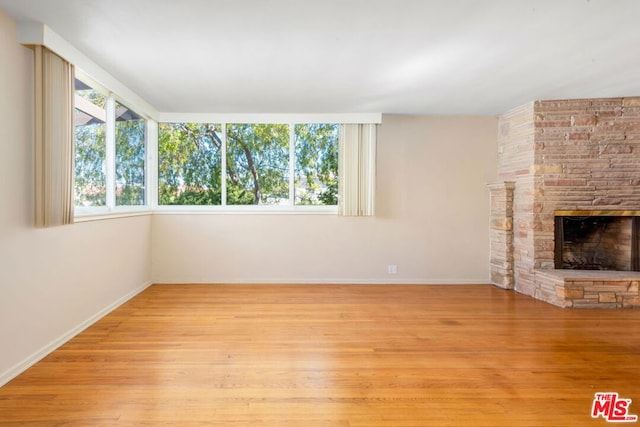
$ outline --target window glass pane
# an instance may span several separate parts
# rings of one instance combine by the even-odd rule
[[[295,168],[295,205],[337,205],[338,199],[338,146],[339,124],[297,124],[295,128],[295,151],[296,155]]]
[[[116,101],[115,108],[115,135],[116,139],[115,156],[116,187],[115,191],[116,205],[145,205],[145,168],[146,146],[146,120],[130,109]]]
[[[106,189],[105,168],[106,146],[106,96],[76,78],[75,83],[75,183],[74,187],[75,197],[75,205],[82,207],[102,206],[106,205]]]
[[[285,124],[228,124],[227,129],[227,205],[285,205],[289,203],[289,126]]]
[[[158,193],[159,205],[221,205],[221,124],[183,123],[159,123],[158,152]]]

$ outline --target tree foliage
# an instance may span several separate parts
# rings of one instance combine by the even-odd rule
[[[227,203],[231,205],[250,204],[271,205],[286,202],[289,196],[289,126],[281,124],[228,124],[227,129]]]
[[[334,124],[297,124],[295,128],[296,144],[295,142],[296,156],[295,175],[296,199],[295,203],[302,205],[336,205],[338,201],[338,138],[339,126]]]
[[[161,123],[159,129],[159,204],[164,205],[220,205],[222,198],[221,178],[222,166],[222,149],[221,124],[180,123]],[[290,126],[282,124],[228,124],[226,128],[226,197],[228,205],[271,205],[289,203],[289,156]],[[313,124],[295,126],[295,150],[296,154],[295,171],[296,204],[337,204],[337,125]]]
[[[221,149],[222,145],[221,134],[221,126],[217,124],[183,123],[160,123],[159,128],[158,149],[159,205],[221,205]]]
[[[104,120],[106,116],[106,96],[90,88],[81,90],[76,90],[76,94],[89,101],[104,112],[102,117],[95,112],[90,113],[76,109],[75,142],[75,206],[106,206],[106,131],[107,125]],[[143,205],[145,201],[146,123],[144,119],[123,105],[116,102],[115,142],[115,178],[116,182],[115,195],[117,205]]]
[[[145,170],[146,148],[146,121],[124,106],[117,104],[116,111],[115,135],[116,139],[115,155],[116,191],[116,205],[145,205]]]
[[[225,125],[226,142],[223,148],[222,124],[198,123],[160,123],[158,139],[158,197],[160,205],[221,205],[224,197],[227,205],[337,205],[338,179],[338,124],[257,124],[245,123]],[[94,105],[88,107],[83,100],[76,109],[75,144],[75,206],[102,206],[107,204],[106,161],[107,108],[115,108],[115,205],[145,205],[146,143],[146,121],[127,107],[117,102],[109,103],[105,95],[76,78],[76,95]],[[292,192],[295,200],[290,200]]]
[[[74,189],[76,206],[104,206],[106,203],[106,181],[104,167],[106,155],[105,134],[106,127],[104,123],[91,123],[75,127],[75,143],[74,160],[75,178]]]
[[[76,123],[74,130],[75,143],[74,150],[74,165],[75,179],[74,184],[75,206],[104,206],[106,202],[106,176],[105,171],[106,149],[106,125],[104,121],[75,109]],[[103,111],[106,107],[107,98],[101,93],[76,80],[76,85],[81,85],[82,89],[76,90],[75,94],[85,99]]]

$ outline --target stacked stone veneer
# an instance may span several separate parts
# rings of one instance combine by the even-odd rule
[[[558,303],[562,307],[585,308],[631,308],[640,306],[639,286],[640,282],[640,274],[624,272],[615,272],[611,274],[606,274],[602,271],[594,272],[581,272],[574,270],[563,271],[538,269],[536,273],[536,283],[542,291],[557,295]]]
[[[560,306],[567,306],[566,295],[554,286],[543,286],[544,277],[536,282],[536,270],[554,269],[554,218],[556,210],[592,210],[613,209],[640,210],[640,97],[629,98],[539,101],[513,109],[499,118],[499,178],[501,182],[513,182],[513,287],[517,291]],[[492,212],[492,220],[500,213]]]
[[[491,201],[490,236],[490,261],[491,279],[492,283],[505,289],[514,289],[514,283],[513,232],[513,195],[515,186],[513,182],[504,182],[489,185]]]

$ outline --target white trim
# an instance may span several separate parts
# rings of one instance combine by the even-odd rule
[[[145,166],[146,170],[146,180],[145,184],[146,196],[146,205],[147,209],[157,206],[158,200],[158,123],[153,120],[147,120],[146,150],[146,162]]]
[[[97,213],[93,214],[85,214],[80,216],[76,216],[73,223],[79,223],[93,221],[114,219],[131,217],[140,216],[152,215],[153,213],[148,210],[138,212],[134,211],[110,212],[101,214]]]
[[[226,123],[222,123],[221,126],[221,166],[221,172],[220,176],[221,182],[221,206],[227,206],[227,134]]]
[[[295,164],[296,160],[295,147],[295,123],[288,123],[289,131],[289,179],[288,183],[289,187],[289,202],[291,205],[295,205]]]
[[[77,222],[80,218],[84,216],[99,215],[106,215],[112,212],[111,208],[105,205],[106,206],[89,206],[85,207],[81,206],[75,206],[74,209],[75,222]]]
[[[152,209],[147,206],[121,206],[111,210],[105,206],[93,208],[76,208],[74,222],[79,223],[83,222],[149,215],[338,215],[338,206],[256,206],[252,205],[248,206],[239,205],[235,206],[209,206],[161,205]]]
[[[106,104],[106,111],[105,148],[105,163],[104,167],[106,190],[106,207],[116,206],[115,190],[116,186],[115,170],[116,146],[115,111],[115,100],[111,94],[107,99]]]
[[[22,22],[18,24],[18,42],[25,45],[43,45],[68,61],[98,82],[104,87],[108,88],[126,101],[127,106],[139,113],[154,119],[158,117],[158,111],[148,103],[110,74],[90,59],[84,54],[44,24],[31,22]]]
[[[163,205],[153,209],[153,214],[188,215],[244,214],[254,214],[258,215],[265,214],[269,215],[276,214],[322,214],[337,215],[338,211],[338,206],[266,206],[244,205],[210,206],[195,206],[173,205]]]
[[[237,114],[193,113],[158,112],[158,122],[181,123],[181,122],[190,123],[228,123],[232,124],[237,123],[272,124],[305,123],[329,123],[344,124],[348,123],[379,124],[382,122],[382,113],[339,113],[317,114],[263,114],[259,113],[245,114],[237,113]]]
[[[94,104],[88,100],[76,94],[74,97],[74,104],[76,109],[90,116],[98,119],[106,123],[106,111]]]
[[[149,281],[120,298],[79,324],[41,348],[23,360],[7,370],[0,375],[0,387],[6,384],[10,381],[71,339],[106,315],[146,289],[153,283]]]
[[[302,279],[298,280],[294,279],[270,279],[266,280],[244,279],[234,279],[227,281],[201,281],[192,281],[188,282],[182,281],[167,281],[155,282],[154,285],[173,285],[182,284],[187,285],[196,284],[213,285],[211,286],[228,284],[235,285],[245,285],[249,284],[264,285],[286,284],[315,285],[376,285],[423,285],[427,286],[440,285],[452,286],[461,285],[489,286],[496,287],[487,280],[461,279],[395,279],[391,280],[381,279]]]

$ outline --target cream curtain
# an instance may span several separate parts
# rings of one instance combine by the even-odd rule
[[[73,223],[73,208],[74,204],[73,191],[74,106],[73,102],[74,88],[74,66],[43,46],[35,46],[35,222],[37,227],[48,227]]]
[[[376,124],[345,124],[340,127],[339,146],[339,214],[343,216],[373,216],[375,200],[376,150]]]

